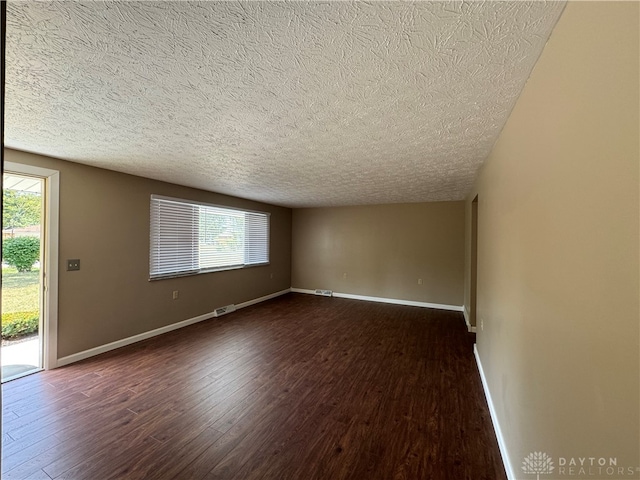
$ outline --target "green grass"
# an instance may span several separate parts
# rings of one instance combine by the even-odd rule
[[[14,268],[2,268],[2,336],[6,338],[17,336],[37,331],[39,314],[40,274],[38,270],[20,273]]]
[[[2,269],[2,285],[3,289],[7,288],[7,289],[23,287],[33,285],[38,285],[40,276],[40,273],[38,269],[34,269],[30,272],[18,273],[15,267],[6,267]]]
[[[39,288],[40,274],[38,270],[28,272],[18,273],[15,268],[4,268],[2,271],[2,313],[9,313],[31,311],[39,311]]]

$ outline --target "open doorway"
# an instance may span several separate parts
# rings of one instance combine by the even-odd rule
[[[471,206],[471,256],[470,287],[470,302],[469,321],[472,331],[475,331],[477,323],[477,260],[478,238],[478,195],[473,200]]]
[[[2,237],[3,247],[2,270],[2,343],[0,355],[2,368],[2,381],[10,380],[41,370],[43,366],[43,282],[44,274],[42,266],[44,240],[44,205],[43,196],[45,184],[44,178],[6,172],[3,176],[3,220]]]
[[[38,341],[39,369],[49,369],[57,367],[57,335],[58,313],[58,240],[59,218],[59,178],[60,174],[57,170],[5,161],[4,166],[4,173],[29,179],[39,179],[41,187],[40,260],[31,267],[37,267],[38,271],[35,275],[39,280],[39,306]],[[0,350],[0,358],[3,366],[11,360],[3,346]],[[8,370],[6,377],[3,367],[2,381],[17,378],[25,374],[9,375]],[[3,298],[1,313],[5,314],[6,308]],[[5,283],[3,277],[3,291]]]

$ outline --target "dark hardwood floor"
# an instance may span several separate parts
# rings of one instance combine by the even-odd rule
[[[3,385],[2,479],[11,479],[257,479],[328,480],[351,479],[501,480],[506,479],[472,350],[474,335],[467,333],[461,313],[340,299],[291,294],[219,318],[213,319],[62,368],[32,375]]]

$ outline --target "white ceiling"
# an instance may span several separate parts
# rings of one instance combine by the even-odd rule
[[[6,145],[15,148],[109,169],[291,207],[457,200],[464,199],[479,167],[489,153],[563,9],[564,2],[288,2],[75,2],[9,2],[7,25]]]

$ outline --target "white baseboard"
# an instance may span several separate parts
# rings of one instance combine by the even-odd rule
[[[385,303],[409,306],[414,306],[462,312],[464,307],[459,306],[421,302],[406,300],[367,296],[333,292],[333,297],[360,300],[374,302]],[[290,292],[309,294],[315,294],[315,290],[301,289],[292,287]]]
[[[472,333],[476,333],[476,326],[472,326],[470,323],[469,318],[469,312],[465,304],[463,307],[463,313],[466,325],[467,325],[468,331]]]
[[[489,408],[490,414],[504,466],[508,480],[517,480],[510,462],[505,440],[502,434],[492,399],[482,365],[477,348],[477,344],[474,344],[474,354],[480,375],[485,395]]]
[[[413,306],[446,310],[462,312],[462,306],[458,306],[415,301],[377,297],[366,296],[334,292],[332,296],[339,298],[343,298],[367,301],[393,304],[409,306]]]
[[[315,290],[306,289],[294,288],[293,287],[289,290],[293,293],[297,293],[308,294],[314,295],[315,294]]]
[[[73,363],[116,349],[181,328],[209,319],[214,317],[214,312],[210,312],[189,319],[146,332],[90,349],[57,359],[57,367],[59,367]],[[240,309],[289,293],[291,289],[287,289],[255,299],[250,300],[236,305],[236,309]]]
[[[239,309],[247,307],[281,296],[290,292],[292,290],[289,288],[268,295],[247,301],[236,305],[236,309]]]

